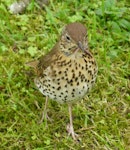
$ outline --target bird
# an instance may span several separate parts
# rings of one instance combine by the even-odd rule
[[[88,44],[88,36],[86,26],[79,22],[74,22],[66,25],[65,26],[62,31],[61,35],[57,42],[48,54],[41,56],[38,60],[34,60],[27,63],[27,65],[34,68],[36,75],[34,82],[36,86],[43,95],[46,96],[46,100],[41,122],[43,122],[45,116],[47,116],[46,110],[48,101],[48,98],[62,104],[68,104],[69,115],[70,121],[69,125],[67,125],[67,130],[74,140],[77,140],[77,135],[74,130],[73,124],[72,113],[72,105],[78,101],[81,101],[94,85],[97,76],[98,68],[97,63],[92,53],[90,52]]]

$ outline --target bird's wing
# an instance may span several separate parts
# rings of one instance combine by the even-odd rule
[[[58,54],[58,52],[57,43],[52,50],[47,54],[43,56],[42,56],[37,60],[31,61],[26,63],[26,65],[34,68],[35,72],[39,75],[44,72],[42,71],[44,70],[54,62],[57,54]]]

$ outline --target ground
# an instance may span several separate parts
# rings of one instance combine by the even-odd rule
[[[19,15],[14,15],[9,12],[8,7],[14,0],[1,0],[0,7],[0,92],[0,142],[1,140],[0,149],[19,150],[71,150],[126,150],[130,149],[130,66],[130,3],[124,0],[120,1],[111,0],[95,1],[83,0],[65,1],[51,0],[49,5],[42,10],[34,1],[30,3],[25,12]],[[49,99],[48,110],[48,114],[52,121],[52,122],[46,120],[40,125],[37,123],[40,118],[43,107],[44,107],[45,97],[38,91],[33,82],[34,75],[30,68],[25,65],[25,63],[47,53],[53,46],[57,40],[64,25],[75,21],[82,22],[88,30],[88,34],[89,46],[97,61],[99,69],[98,76],[95,86],[88,95],[73,106],[73,112],[74,126],[76,133],[78,133],[80,137],[80,142],[73,141],[71,137],[68,137],[66,130],[66,125],[69,121],[67,105],[61,105]],[[36,107],[36,102],[37,102],[40,108]]]

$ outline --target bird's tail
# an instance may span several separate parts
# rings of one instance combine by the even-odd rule
[[[25,65],[33,68],[36,69],[38,65],[39,61],[37,60],[33,60],[35,61],[32,61],[25,63]]]

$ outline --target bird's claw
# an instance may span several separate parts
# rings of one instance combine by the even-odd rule
[[[76,141],[80,140],[77,138],[79,137],[78,134],[75,133],[73,128],[69,123],[67,126],[68,137],[69,136],[71,135],[74,140]]]

